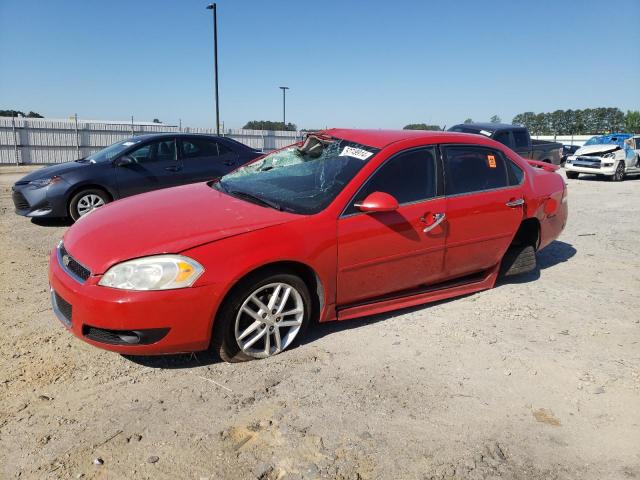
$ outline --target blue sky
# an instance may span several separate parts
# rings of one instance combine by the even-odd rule
[[[427,1],[325,0],[321,2],[244,0],[218,1],[221,119],[226,127],[239,128],[249,119],[282,120],[281,85],[288,85],[287,119],[306,129],[330,126],[366,128],[400,128],[408,123],[422,122],[451,125],[470,117],[479,122],[497,113],[506,122],[519,112],[606,106],[640,110],[640,0],[624,0],[612,3],[589,1]],[[213,128],[215,121],[212,90],[212,20],[205,1],[143,0],[71,1],[0,0],[0,107],[37,111],[48,117],[67,117],[77,112],[81,118],[150,120],[156,117],[166,122]]]

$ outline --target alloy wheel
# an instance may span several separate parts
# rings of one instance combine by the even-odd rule
[[[625,173],[625,167],[623,162],[619,162],[613,177],[614,181],[621,181],[624,179]]]
[[[254,358],[265,358],[281,352],[291,344],[301,329],[304,317],[304,303],[301,295],[294,287],[286,283],[278,282],[262,286],[252,292],[244,301],[238,311],[235,321],[235,339],[241,351]]]
[[[79,199],[77,206],[78,215],[82,216],[97,208],[105,205],[104,199],[99,196],[95,194],[87,194]]]

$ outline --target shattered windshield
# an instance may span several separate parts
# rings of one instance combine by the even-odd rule
[[[369,160],[380,150],[345,140],[309,135],[303,144],[296,145],[274,152],[223,177],[217,182],[212,184],[212,187],[236,197],[282,210],[303,214],[312,214],[317,213],[327,207],[344,187]]]
[[[585,146],[594,145],[619,145],[622,149],[626,147],[625,141],[631,136],[629,135],[604,135],[600,136],[595,136],[591,138],[584,144]]]

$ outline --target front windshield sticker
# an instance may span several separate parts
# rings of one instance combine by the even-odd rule
[[[129,147],[130,146],[135,145],[136,142],[135,142],[127,141],[129,142],[125,142],[121,145]]]
[[[484,130],[480,130],[480,132],[479,133],[489,137],[491,136],[491,132]]]
[[[366,150],[349,146],[346,146],[338,156],[349,156],[364,161],[374,154]]]

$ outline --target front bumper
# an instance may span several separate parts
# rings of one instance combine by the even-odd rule
[[[193,287],[182,289],[159,291],[127,291],[98,286],[99,276],[90,276],[84,284],[71,277],[58,261],[57,248],[50,255],[49,278],[54,313],[71,333],[82,340],[97,347],[125,354],[140,355],[150,355],[200,351],[208,348],[212,330],[213,319],[219,300],[211,286]],[[138,336],[138,343],[127,343],[127,340],[137,342],[133,336]]]
[[[47,186],[38,188],[32,185],[26,184],[17,184],[12,187],[12,199],[14,203],[15,213],[22,216],[31,217],[63,217],[67,216],[66,203],[66,192],[68,185],[65,181]]]
[[[617,161],[615,159],[603,158],[596,160],[583,160],[575,158],[569,158],[564,167],[566,171],[589,174],[612,175],[615,173]]]

